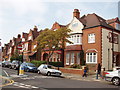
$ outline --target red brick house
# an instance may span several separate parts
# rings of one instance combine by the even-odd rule
[[[77,64],[81,64],[80,55],[80,51],[83,50],[84,52],[84,59],[87,65],[92,69],[97,69],[95,68],[98,63],[101,63],[103,68],[108,69],[106,70],[110,70],[115,66],[120,66],[120,41],[118,41],[120,37],[120,28],[118,29],[118,25],[120,26],[120,22],[118,18],[111,20],[106,20],[94,13],[92,14],[85,15],[81,17],[80,18],[80,13],[78,9],[74,9],[73,15],[73,19],[72,20],[67,27],[73,31],[70,33],[71,37],[69,38],[68,39],[74,43],[72,44],[66,44],[65,57],[65,66],[71,65],[76,63]],[[112,37],[110,36],[113,32],[113,41],[110,41],[110,40]],[[117,24],[117,27],[114,26],[116,26]]]
[[[19,33],[16,39],[14,36],[12,40],[11,39],[9,43],[5,44],[2,51],[3,51],[3,57],[2,55],[3,59],[8,60],[10,60],[11,56],[14,54],[17,49],[17,48],[20,43],[22,39],[21,40],[21,35]],[[19,51],[18,53],[20,53]]]
[[[102,68],[105,68],[106,70],[110,70],[114,67],[116,66],[120,66],[120,22],[118,18],[107,20],[106,20],[94,13],[92,14],[84,15],[81,17],[78,9],[74,9],[72,21],[67,25],[61,25],[56,22],[53,25],[52,29],[54,30],[58,29],[62,27],[66,27],[72,30],[69,34],[71,35],[70,38],[67,38],[74,44],[70,44],[66,43],[66,47],[64,57],[64,66],[69,66],[75,64],[80,64],[82,63],[81,58],[81,51],[85,52],[84,53],[84,58],[85,62],[89,67],[91,69],[96,69],[97,64],[100,63],[102,64]],[[113,35],[113,40],[112,37],[112,33]]]
[[[52,27],[51,30],[55,30],[60,28],[62,27],[66,27],[72,31],[68,34],[70,34],[70,38],[67,39],[74,43],[72,44],[70,44],[66,43],[66,47],[64,52],[61,50],[56,50],[52,56],[51,57],[49,61],[56,62],[60,61],[64,62],[64,66],[69,66],[75,64],[82,64],[81,53],[82,50],[84,53],[84,60],[86,64],[87,64],[89,68],[95,70],[98,63],[101,63],[103,69],[104,68],[107,70],[111,70],[113,67],[120,66],[120,22],[118,18],[106,20],[94,13],[81,16],[80,17],[80,13],[78,9],[74,9],[73,16],[73,18],[69,24],[65,25],[60,25],[59,23],[55,22]],[[46,60],[47,55],[47,51],[46,53],[42,52],[40,55],[40,51],[33,51],[37,44],[37,42],[33,44],[31,43],[35,42],[35,38],[39,35],[40,31],[39,32],[36,26],[35,26],[33,30],[30,29],[29,33],[23,33],[22,36],[23,50],[20,51],[23,52],[24,52],[24,59],[29,61],[32,60]],[[15,51],[17,43],[22,39],[19,37],[16,39],[17,38],[13,38],[12,42],[12,46],[11,45],[10,43],[5,45],[3,52],[4,52],[3,55],[8,57],[7,48],[12,47],[12,54]]]
[[[35,39],[39,34],[38,28],[35,26],[33,30],[30,29],[29,33],[22,33],[22,43],[23,49],[20,51],[23,52],[24,56],[24,60],[27,61],[36,60],[40,60],[40,57],[36,57],[36,55],[40,52],[34,51],[35,46],[36,48],[37,43],[33,44],[33,43]]]
[[[63,50],[61,49],[57,50],[55,50],[51,57],[50,56],[49,62],[64,62],[63,59],[64,61],[63,57],[64,58],[63,54]],[[51,30],[55,30],[63,27],[67,27],[66,26],[58,24],[60,23],[55,22],[52,27]],[[47,57],[49,52],[47,48],[46,51],[47,52],[42,52],[41,56],[41,60],[46,61],[47,61]]]

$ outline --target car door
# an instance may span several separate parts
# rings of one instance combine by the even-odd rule
[[[120,78],[120,70],[118,70],[118,75]]]
[[[48,69],[46,64],[45,66],[44,64],[43,69],[43,73],[46,74],[47,74],[48,70],[46,69]]]

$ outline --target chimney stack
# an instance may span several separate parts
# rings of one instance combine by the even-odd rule
[[[34,26],[34,31],[38,32],[36,31],[38,30],[37,26]]]
[[[22,35],[18,34],[18,38],[21,38],[21,36]]]
[[[78,18],[79,20],[80,16],[80,13],[78,9],[74,9],[73,16],[74,17]]]

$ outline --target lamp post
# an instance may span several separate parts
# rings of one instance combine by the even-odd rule
[[[22,50],[22,46],[20,41],[20,45],[19,43],[17,47],[18,50]],[[17,75],[19,75],[19,71],[20,65],[20,60],[18,60],[18,71]],[[22,57],[22,62],[23,60],[23,56]],[[22,54],[23,55],[23,51]]]

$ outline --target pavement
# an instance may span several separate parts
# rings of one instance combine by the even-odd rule
[[[62,77],[64,77],[70,79],[76,80],[89,81],[93,81],[106,82],[105,80],[100,77],[99,76],[97,80],[96,78],[96,75],[89,75],[86,77],[82,77],[81,75],[77,74],[64,73],[63,72]]]
[[[76,80],[87,81],[94,81],[103,82],[107,82],[105,80],[100,77],[99,76],[97,80],[96,78],[96,75],[89,75],[86,77],[82,77],[81,75],[77,74],[63,73],[62,73],[61,77],[64,78]],[[28,75],[9,75],[14,78],[20,78],[18,77],[22,78],[26,78],[30,76]]]

